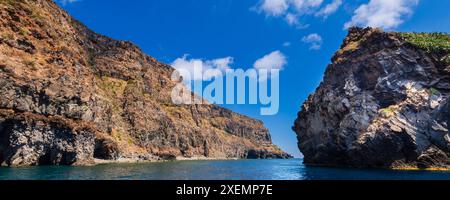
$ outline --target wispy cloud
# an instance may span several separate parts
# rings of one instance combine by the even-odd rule
[[[323,45],[323,40],[321,36],[319,34],[315,33],[311,34],[309,34],[309,35],[302,38],[302,41],[305,43],[309,44],[311,50],[317,50],[321,49],[322,43]]]
[[[419,0],[371,0],[366,4],[364,4],[357,8],[354,15],[351,20],[345,24],[344,28],[348,28],[352,26],[366,26],[382,28],[387,29],[391,29],[396,27],[400,25],[404,22],[405,18],[409,16],[413,13],[413,9],[419,2]]]
[[[259,12],[263,12],[268,16],[280,16],[284,15],[289,8],[289,4],[288,0],[262,0],[259,4],[260,5],[256,8]]]
[[[343,0],[333,0],[333,1],[325,6],[315,14],[316,16],[321,17],[327,18],[330,15],[336,12],[342,4],[343,2]]]
[[[214,70],[218,70],[222,73],[231,68],[230,66],[234,61],[234,57],[227,57],[214,59],[210,60],[189,58],[188,53],[182,57],[178,58],[171,63],[171,66],[181,72],[185,72],[190,74],[184,74],[184,80],[188,83],[191,81],[197,81],[208,80],[215,76]],[[206,72],[210,71],[210,73]]]
[[[300,13],[307,13],[312,12],[317,8],[321,6],[323,2],[323,0],[291,0],[291,5]]]
[[[257,69],[268,69],[266,70],[277,69],[282,70],[283,68],[287,63],[287,59],[286,57],[281,51],[277,50],[270,53],[257,60],[254,64],[254,68]]]
[[[213,78],[218,76],[222,76],[226,74],[228,70],[234,69],[230,66],[234,64],[234,57],[227,57],[208,60],[209,59],[195,58],[189,58],[189,54],[185,54],[185,55],[181,57],[174,60],[170,65],[179,72],[179,74],[183,79],[183,83],[191,89],[194,89],[193,85],[201,84],[205,81],[209,81]],[[275,69],[279,70],[283,70],[284,66],[288,63],[287,58],[281,51],[277,50],[270,53],[258,59],[254,62],[253,69],[260,70],[270,70],[268,71]],[[266,79],[259,79],[264,81],[269,79],[272,77],[266,77]],[[290,43],[285,43],[285,45],[289,44]]]
[[[251,9],[266,15],[266,17],[283,17],[288,24],[297,28],[305,28],[309,25],[301,21],[301,17],[310,15],[320,17],[325,17],[335,12],[342,4],[342,0],[334,0],[330,3],[321,8],[323,4],[324,0],[260,0],[258,4]]]

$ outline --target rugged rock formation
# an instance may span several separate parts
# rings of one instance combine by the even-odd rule
[[[423,34],[389,33],[369,28],[364,29],[352,28],[340,50],[336,53],[326,71],[324,79],[317,90],[305,102],[293,128],[298,136],[298,145],[305,157],[304,163],[310,165],[356,167],[395,168],[450,168],[450,137],[449,133],[450,115],[450,55],[450,36],[446,34]]]
[[[270,134],[261,122],[213,105],[202,105],[182,106],[174,105],[171,100],[171,90],[176,83],[171,81],[172,68],[142,53],[139,48],[128,42],[118,41],[96,34],[72,18],[51,0],[0,0],[0,164],[11,166],[20,166],[46,164],[68,164],[81,165],[92,164],[95,158],[112,160],[123,159],[145,160],[172,159],[179,157],[196,158],[200,157],[215,158],[283,158],[291,157],[272,144]]]

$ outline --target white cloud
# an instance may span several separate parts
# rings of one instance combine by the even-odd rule
[[[291,44],[290,42],[284,42],[283,45],[284,47],[288,47],[292,45]]]
[[[265,69],[269,70],[274,69],[278,69],[282,70],[283,68],[287,63],[287,59],[285,55],[279,51],[278,50],[266,55],[259,59],[254,63],[254,68],[257,69]]]
[[[330,15],[336,12],[342,4],[344,2],[341,0],[333,0],[332,2],[328,4],[320,10],[315,14],[316,16],[321,17],[327,18]]]
[[[350,21],[345,24],[345,28],[348,28],[352,26],[366,26],[382,28],[386,29],[390,29],[394,28],[398,26],[404,22],[404,18],[412,14],[412,8],[418,4],[420,0],[370,0],[369,4],[364,4],[355,10],[355,14]]]
[[[184,55],[184,56],[175,60],[170,65],[181,72],[186,72],[190,74],[182,74],[184,81],[188,83],[191,81],[197,81],[208,80],[217,74],[211,73],[205,73],[208,71],[214,70],[218,70],[221,72],[225,72],[225,70],[230,69],[230,66],[234,61],[233,57],[228,57],[215,59],[211,60],[195,59],[188,59],[188,55]]]
[[[295,25],[299,24],[299,23],[297,15],[291,13],[287,13],[289,14],[286,14],[285,18],[286,22],[290,25]]]
[[[63,5],[65,5],[77,2],[82,1],[80,0],[59,0],[59,2]]]
[[[320,6],[323,2],[323,0],[290,0],[291,3],[295,8],[298,12],[302,13],[306,13],[310,12],[314,9]]]
[[[299,20],[300,16],[301,15],[291,13],[287,13],[285,17],[285,20],[289,25],[299,29],[304,29],[310,26],[308,25],[310,24],[304,24]]]
[[[223,58],[215,59],[211,61],[206,61],[206,65],[207,64],[213,68],[220,69],[218,70],[224,71],[231,68],[230,65],[233,64],[234,60],[234,58],[232,57],[227,57]]]
[[[321,45],[323,44],[323,40],[321,36],[319,34],[315,33],[311,34],[309,34],[309,35],[302,38],[302,41],[310,45],[310,49],[313,50],[317,50],[321,49]]]
[[[260,3],[259,11],[265,12],[264,13],[268,16],[278,16],[282,15],[289,9],[288,0],[262,0]]]
[[[300,19],[305,16],[325,17],[335,12],[339,8],[342,3],[342,0],[334,0],[330,3],[321,8],[324,3],[324,0],[260,0],[258,4],[251,9],[256,11],[259,13],[264,13],[268,17],[278,17],[283,18],[288,24],[297,28],[304,28],[308,27],[308,24],[302,23]]]

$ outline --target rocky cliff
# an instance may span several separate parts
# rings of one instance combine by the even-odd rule
[[[214,105],[174,105],[171,100],[171,91],[176,83],[171,81],[172,68],[141,52],[139,48],[128,42],[114,40],[92,32],[61,9],[52,0],[0,0],[0,164],[10,166],[20,166],[49,164],[64,165],[86,165],[93,164],[95,159],[112,160],[154,160],[182,158],[284,158],[291,157],[272,144],[270,134],[261,122],[232,112]]]
[[[449,131],[450,119],[450,36],[443,33],[391,33],[369,28],[364,29],[352,28],[342,46],[332,59],[332,63],[327,67],[324,79],[314,94],[310,95],[301,110],[293,128],[298,136],[298,145],[305,157],[304,161],[306,165],[382,168],[405,168],[450,168],[450,135]]]

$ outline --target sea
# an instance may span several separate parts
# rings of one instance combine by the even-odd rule
[[[382,170],[359,169],[337,168],[309,167],[302,164],[302,159],[290,159],[288,160],[245,160],[201,161],[176,161],[156,163],[128,164],[107,164],[88,167],[56,166],[44,166],[12,168],[0,167],[0,180],[450,180],[450,172],[434,171],[416,171]]]

